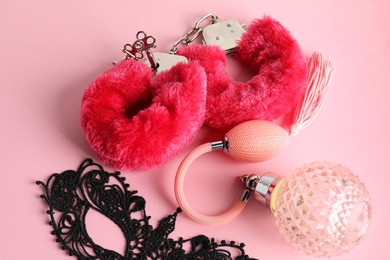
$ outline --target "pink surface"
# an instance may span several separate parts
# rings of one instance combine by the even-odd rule
[[[39,198],[42,190],[34,184],[36,179],[45,180],[51,173],[77,167],[84,158],[93,155],[83,136],[79,121],[81,96],[84,90],[98,75],[111,66],[111,61],[120,59],[122,44],[132,41],[137,30],[144,30],[158,39],[158,50],[166,50],[202,15],[213,12],[223,19],[236,18],[244,24],[267,13],[277,19],[291,31],[307,55],[317,49],[333,57],[336,63],[336,70],[321,113],[311,126],[292,139],[286,149],[277,157],[264,163],[252,164],[236,162],[227,156],[216,153],[200,158],[192,166],[186,179],[185,189],[187,198],[193,207],[207,214],[219,213],[231,206],[242,193],[243,187],[236,177],[244,174],[271,171],[286,175],[302,164],[316,160],[338,162],[351,169],[366,185],[372,197],[373,217],[367,235],[357,247],[350,252],[334,259],[390,259],[390,248],[388,244],[390,230],[389,187],[390,176],[387,171],[387,161],[390,154],[389,86],[390,50],[390,2],[385,0],[357,1],[208,1],[159,1],[135,4],[129,1],[1,1],[0,6],[1,57],[0,70],[1,146],[2,178],[0,223],[1,227],[0,255],[2,259],[71,259],[58,246],[51,235],[45,206]],[[184,215],[179,216],[173,238],[194,236],[201,233],[221,239],[228,239],[245,242],[248,255],[262,259],[315,259],[292,249],[278,232],[272,214],[252,200],[241,216],[225,226],[209,226],[195,223]],[[216,140],[221,135],[208,128],[203,128],[191,146],[160,168],[144,173],[126,173],[128,182],[147,199],[147,213],[152,216],[152,224],[176,209],[173,186],[175,172],[182,158],[191,150],[202,142]],[[123,244],[120,231],[98,215],[90,214],[87,218],[91,235],[98,243],[120,251]],[[232,70],[231,74],[236,77],[239,70]]]

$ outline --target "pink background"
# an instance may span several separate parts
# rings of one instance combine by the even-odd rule
[[[229,207],[240,195],[243,188],[236,177],[246,173],[273,171],[287,176],[296,167],[314,160],[327,160],[343,164],[358,174],[370,192],[373,204],[373,218],[366,237],[354,250],[334,259],[390,259],[389,235],[390,231],[389,186],[388,162],[390,153],[390,101],[390,2],[385,0],[358,1],[354,0],[342,1],[333,0],[323,1],[227,1],[218,0],[137,2],[133,1],[0,1],[0,105],[1,117],[0,138],[1,164],[0,259],[70,259],[54,241],[45,211],[46,207],[39,198],[42,190],[34,184],[36,180],[46,180],[51,173],[76,168],[83,159],[93,155],[84,139],[79,122],[80,102],[83,91],[94,78],[111,66],[111,61],[120,59],[123,44],[133,40],[137,30],[144,30],[158,39],[158,50],[165,51],[200,17],[212,11],[222,19],[235,18],[245,24],[268,13],[283,23],[298,40],[306,54],[318,49],[334,58],[337,68],[322,111],[314,123],[291,141],[287,149],[275,158],[265,163],[251,164],[240,163],[218,153],[200,159],[192,166],[185,189],[188,199],[193,206],[204,213],[215,214]],[[270,212],[252,200],[245,211],[239,218],[225,226],[206,226],[193,222],[183,214],[179,217],[173,238],[194,236],[201,233],[221,239],[243,241],[250,256],[262,259],[312,259],[289,246],[278,232]],[[203,142],[217,140],[221,135],[204,127],[193,144],[163,167],[142,173],[125,173],[131,186],[147,199],[147,213],[152,216],[151,222],[155,225],[159,219],[173,212],[177,206],[174,198],[173,183],[175,172],[182,158],[193,148]],[[87,218],[91,236],[103,246],[121,251],[123,241],[119,230],[98,215],[91,213]]]

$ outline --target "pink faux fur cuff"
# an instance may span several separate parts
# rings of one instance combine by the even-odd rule
[[[196,61],[188,64],[178,64],[168,71],[153,76],[152,70],[143,63],[128,59],[118,64],[104,73],[93,82],[85,92],[82,100],[81,123],[88,142],[98,157],[105,163],[118,169],[145,170],[161,165],[187,146],[192,140],[203,123],[205,113],[206,83],[204,70]]]
[[[216,46],[192,46],[181,49],[178,54],[185,56],[190,60],[196,60],[205,68],[207,79],[207,108],[205,122],[209,126],[226,131],[241,122],[254,119],[272,120],[291,110],[302,96],[305,90],[307,69],[306,61],[298,44],[284,27],[277,21],[269,17],[253,21],[243,35],[236,48],[235,58],[251,67],[257,74],[246,83],[238,82],[231,78],[227,73],[225,52]]]

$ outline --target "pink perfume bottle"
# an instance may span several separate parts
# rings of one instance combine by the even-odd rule
[[[261,176],[252,175],[241,177],[249,189],[254,191],[258,200],[269,206],[275,217],[277,226],[288,242],[298,249],[309,255],[329,257],[339,255],[349,250],[359,243],[369,224],[371,216],[371,204],[369,196],[362,182],[348,169],[340,165],[327,162],[314,162],[298,169],[289,176],[282,178],[269,174]]]

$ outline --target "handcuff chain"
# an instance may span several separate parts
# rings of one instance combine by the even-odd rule
[[[176,54],[179,49],[179,45],[183,44],[183,45],[187,46],[197,38],[202,32],[204,27],[208,26],[208,25],[217,23],[218,22],[218,18],[216,15],[212,14],[207,14],[198,20],[192,28],[190,29],[181,37],[174,43],[172,48],[170,49],[169,53],[174,54]],[[210,19],[210,22],[202,27],[201,25],[206,19]]]

